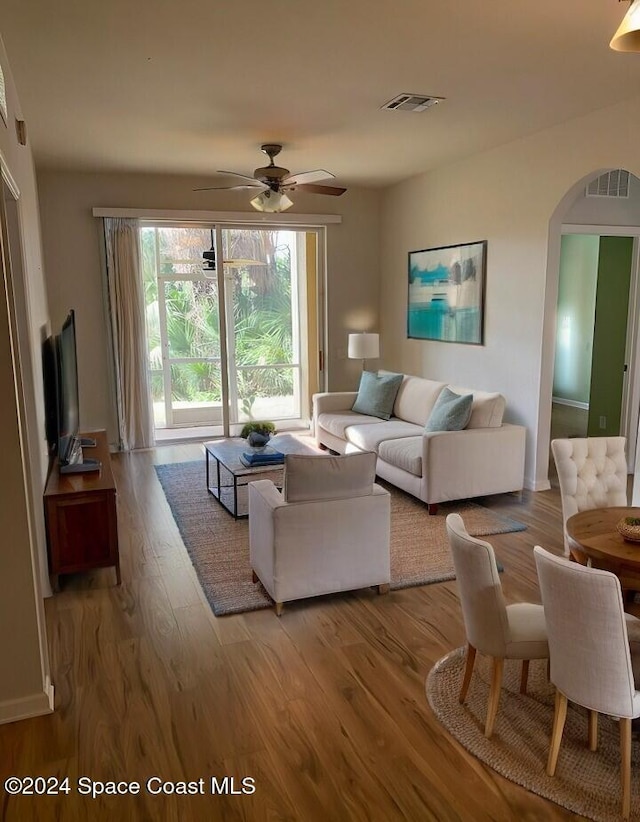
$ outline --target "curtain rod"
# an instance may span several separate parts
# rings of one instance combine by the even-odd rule
[[[94,207],[92,213],[94,217],[122,217],[137,218],[147,220],[173,220],[222,223],[265,224],[316,226],[342,223],[342,215],[318,214],[267,214],[255,212],[237,212],[151,209]]]

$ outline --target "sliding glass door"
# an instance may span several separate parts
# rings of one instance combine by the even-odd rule
[[[230,423],[244,422],[251,419],[299,419],[301,415],[300,398],[300,360],[301,356],[298,281],[296,266],[296,232],[233,228],[223,230],[223,257],[229,261],[225,266],[225,306],[227,319],[228,343]],[[247,254],[251,255],[250,261],[242,258]]]
[[[237,434],[245,420],[268,419],[285,426],[307,421],[309,414],[309,391],[317,378],[316,258],[318,245],[315,232],[271,228],[146,225],[141,228],[141,239],[147,315],[149,366],[156,429],[208,427],[207,434]],[[216,268],[203,269],[202,252],[216,247],[216,236],[221,242],[221,253],[216,249]],[[309,329],[314,336],[310,343]]]
[[[149,361],[155,429],[201,425],[218,426],[222,424],[221,357],[219,318],[219,294],[216,280],[205,278],[202,269],[202,248],[209,241],[210,231],[200,228],[163,227],[159,228],[143,227],[141,231]]]

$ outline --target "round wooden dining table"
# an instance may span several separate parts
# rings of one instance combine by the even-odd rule
[[[615,527],[623,517],[632,517],[640,519],[640,507],[609,507],[583,511],[569,517],[566,522],[566,532],[577,554],[581,553],[591,560],[593,566],[611,571],[620,578],[624,588],[640,589],[640,542],[633,542],[625,540]]]

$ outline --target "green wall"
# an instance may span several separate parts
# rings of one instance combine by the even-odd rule
[[[600,237],[592,363],[589,405],[588,436],[616,435],[620,433],[621,404],[624,374],[628,305],[633,246],[633,237]]]

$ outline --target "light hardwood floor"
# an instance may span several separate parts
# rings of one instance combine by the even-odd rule
[[[60,594],[45,602],[57,709],[55,714],[0,727],[0,776],[69,776],[74,789],[70,795],[11,797],[0,790],[0,818],[14,822],[61,820],[468,820],[568,820],[575,816],[511,783],[473,759],[442,728],[431,713],[424,693],[425,679],[433,663],[465,640],[454,582],[407,589],[380,596],[371,590],[289,604],[281,620],[270,610],[215,619],[203,599],[153,469],[153,463],[202,457],[201,445],[185,445],[116,456],[112,459],[119,493],[119,529],[123,584],[117,588],[112,568],[68,578]],[[493,497],[486,504],[526,522],[529,530],[490,538],[505,569],[502,579],[507,599],[539,601],[531,548],[537,543],[561,552],[561,522],[558,492]],[[153,775],[170,782],[205,779],[205,796],[151,796],[143,789],[140,795],[91,799],[77,794],[74,784],[81,775],[97,780],[145,781]],[[210,777],[234,776],[237,791],[244,776],[255,779],[254,795],[210,796]]]

